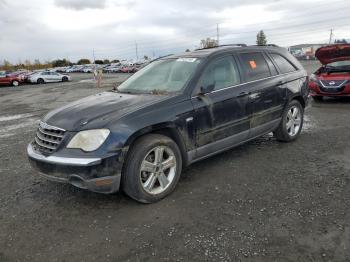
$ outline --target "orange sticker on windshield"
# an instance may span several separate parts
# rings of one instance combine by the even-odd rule
[[[252,61],[249,61],[249,63],[252,69],[255,69],[257,66],[255,61],[254,60],[250,60]]]

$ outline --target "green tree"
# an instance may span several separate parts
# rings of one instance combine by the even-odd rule
[[[79,60],[78,60],[77,64],[80,65],[87,64],[91,64],[91,61],[89,59],[83,58]]]
[[[186,49],[185,52],[190,52],[190,49]]]
[[[103,62],[103,64],[110,64],[110,63],[109,59],[104,59]]]
[[[347,40],[345,39],[336,39],[334,43],[335,43],[338,44],[336,43],[341,44],[347,44]]]
[[[202,48],[210,48],[217,47],[218,45],[218,44],[217,40],[209,38],[205,38],[207,39],[202,39],[200,42],[201,49]]]
[[[117,59],[115,59],[110,62],[112,63],[119,63],[121,61]]]
[[[59,59],[55,60],[51,62],[53,67],[60,67],[67,66],[71,65],[71,62],[69,60],[65,59]]]
[[[266,45],[267,43],[267,39],[265,34],[263,30],[260,30],[257,35],[257,37],[256,44],[260,46]]]
[[[99,64],[102,65],[104,63],[103,60],[95,60],[95,64]]]

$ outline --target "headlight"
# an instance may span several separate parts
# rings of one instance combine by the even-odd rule
[[[95,130],[87,130],[78,132],[71,140],[67,146],[67,148],[74,148],[81,149],[88,152],[96,150],[101,146],[111,132],[107,129],[97,129]]]

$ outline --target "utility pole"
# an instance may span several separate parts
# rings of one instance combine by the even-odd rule
[[[137,62],[139,60],[138,57],[138,46],[136,40],[135,42],[135,46],[136,58]]]
[[[217,45],[219,46],[220,45],[219,42],[219,25],[217,22]]]
[[[329,44],[331,44],[333,36],[333,29],[330,29],[330,33]]]
[[[93,47],[93,59],[95,65],[95,52]]]

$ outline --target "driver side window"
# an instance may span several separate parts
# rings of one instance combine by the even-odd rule
[[[199,87],[207,87],[211,85],[215,86],[214,90],[219,90],[228,87],[240,84],[241,83],[240,78],[239,72],[236,64],[232,56],[225,56],[227,57],[220,58],[213,61],[207,66],[202,75],[199,81]]]

